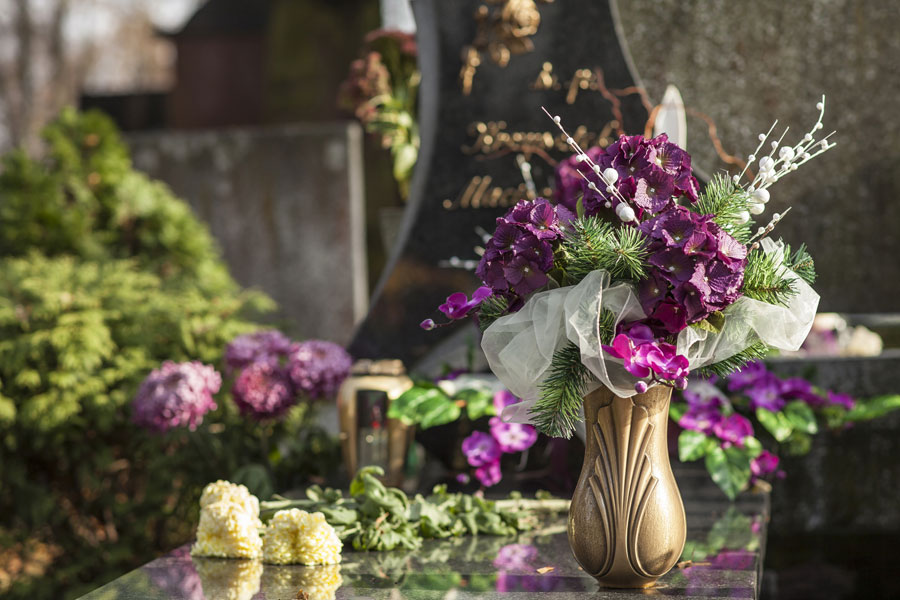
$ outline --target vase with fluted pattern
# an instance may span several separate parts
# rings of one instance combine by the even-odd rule
[[[683,504],[670,464],[667,445],[668,411],[672,388],[657,385],[644,393],[628,398],[619,398],[604,387],[584,396],[586,432],[584,464],[572,500],[568,521],[568,537],[574,555],[583,569],[606,587],[641,588],[650,586],[676,564],[683,550],[686,534],[686,522]]]

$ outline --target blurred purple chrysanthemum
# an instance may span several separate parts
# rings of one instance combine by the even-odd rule
[[[235,403],[242,415],[247,415],[259,420],[282,417],[297,402],[291,379],[283,368],[275,364],[264,362],[258,362],[251,364],[242,370],[235,381],[232,390]]]
[[[292,341],[279,331],[275,330],[266,330],[238,336],[226,346],[224,358],[227,372],[231,373],[242,369],[256,362],[263,362],[279,364],[282,358],[287,357]]]
[[[331,342],[319,340],[310,340],[292,345],[287,366],[292,382],[298,390],[314,400],[333,396],[349,374],[352,366],[352,358],[340,345]]]
[[[202,421],[205,413],[218,408],[212,396],[219,391],[221,384],[221,375],[211,367],[196,361],[180,363],[165,361],[160,368],[152,371],[141,385],[132,403],[134,423],[160,433],[164,432],[172,428],[186,426],[193,431]]]

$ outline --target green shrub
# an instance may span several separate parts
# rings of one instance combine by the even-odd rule
[[[235,425],[189,433],[185,429],[160,438],[131,425],[129,404],[141,380],[164,360],[200,360],[218,366],[224,347],[235,335],[258,328],[251,316],[272,307],[271,301],[259,293],[242,291],[230,277],[206,227],[166,187],[133,170],[128,153],[110,120],[97,113],[82,115],[68,109],[45,130],[46,153],[38,160],[16,151],[3,159],[0,175],[0,505],[0,546],[47,546],[55,558],[43,577],[17,578],[6,592],[12,597],[74,597],[188,539],[196,517],[196,498],[203,483],[225,476],[240,462],[242,424],[221,400],[217,420]]]

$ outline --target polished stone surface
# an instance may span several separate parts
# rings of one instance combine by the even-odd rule
[[[342,565],[326,567],[275,566],[249,561],[190,557],[186,545],[82,597],[86,600],[166,599],[171,600],[285,600],[295,598],[301,589],[313,600],[351,599],[392,600],[453,600],[459,598],[547,598],[546,593],[559,600],[578,597],[602,599],[647,595],[669,597],[706,599],[727,598],[748,599],[757,598],[768,514],[768,494],[747,494],[732,505],[699,472],[679,473],[679,483],[685,495],[688,524],[688,542],[683,559],[694,561],[663,576],[655,587],[644,590],[604,590],[576,564],[568,545],[564,519],[556,518],[536,531],[520,534],[517,538],[480,536],[426,542],[419,551],[376,553],[344,552]]]

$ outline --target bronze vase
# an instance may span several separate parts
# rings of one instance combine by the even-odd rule
[[[619,398],[603,387],[585,396],[586,438],[585,458],[579,480],[573,496],[568,519],[568,538],[575,557],[583,569],[606,587],[635,588],[648,587],[673,567],[682,553],[686,536],[686,520],[682,500],[671,469],[667,446],[668,409],[672,390],[668,387],[657,386],[630,398]]]

